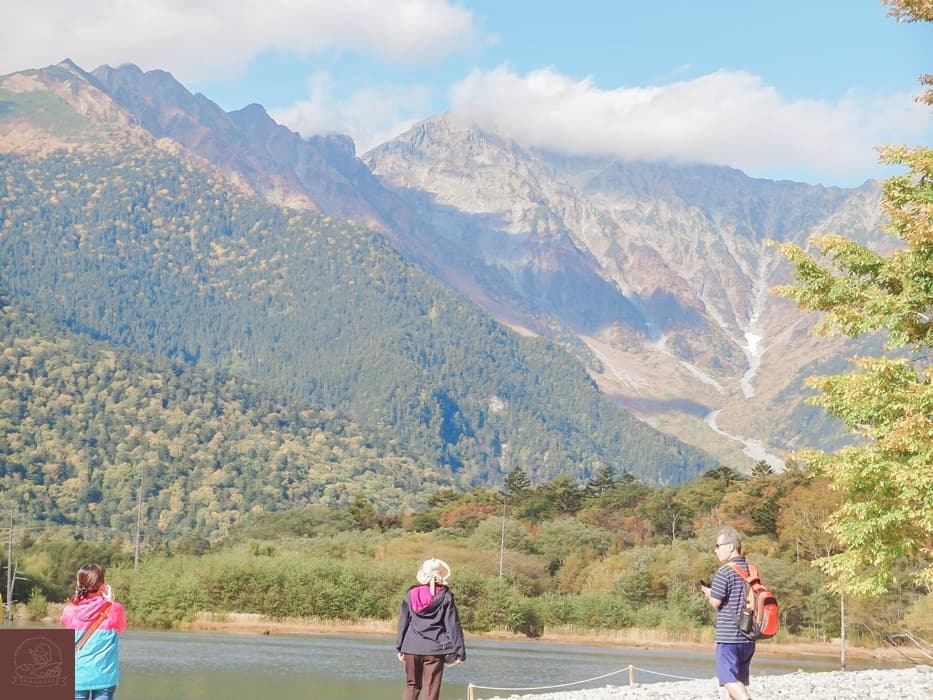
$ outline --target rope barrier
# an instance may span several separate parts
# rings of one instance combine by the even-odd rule
[[[468,687],[487,690],[507,691],[526,690],[546,690],[559,688],[582,684],[612,676],[634,668],[635,667],[629,666],[624,668],[599,676],[584,680],[554,685],[522,688],[518,687],[497,687],[481,686],[472,684]]]
[[[632,668],[639,671],[656,675],[661,676],[672,678],[680,680],[703,680],[695,677],[682,676],[660,672],[654,671],[633,666]]]
[[[528,687],[504,687],[482,686],[471,683],[468,686],[468,700],[475,700],[475,690],[511,691],[529,691],[550,690],[585,684],[613,676],[626,671],[629,673],[629,685],[634,685],[634,671],[638,671],[681,680],[700,680],[693,677],[680,676],[641,668],[631,665],[599,676],[583,680],[546,686]]]

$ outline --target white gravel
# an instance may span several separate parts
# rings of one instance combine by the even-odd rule
[[[818,672],[802,672],[758,676],[752,675],[749,689],[753,700],[768,700],[814,698],[825,700],[884,700],[896,698],[900,700],[933,700],[933,667],[922,665],[907,669]],[[716,700],[718,696],[718,684],[715,678],[702,680],[611,686],[594,689],[530,695],[511,695],[504,697],[491,697],[484,693],[493,692],[476,690],[476,697],[486,700]]]

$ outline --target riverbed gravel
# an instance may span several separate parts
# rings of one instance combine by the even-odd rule
[[[753,700],[798,700],[802,698],[819,698],[823,700],[879,700],[893,698],[901,700],[933,700],[933,667],[923,665],[905,669],[897,669],[821,672],[800,672],[752,677],[749,689]],[[718,696],[718,684],[715,678],[690,681],[647,683],[551,693],[526,695],[488,696],[489,691],[476,690],[476,698],[484,700],[716,700]]]

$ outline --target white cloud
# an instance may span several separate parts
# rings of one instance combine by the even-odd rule
[[[321,71],[308,78],[309,97],[286,109],[270,111],[270,115],[278,122],[296,131],[306,138],[315,134],[339,133],[350,135],[354,141],[359,154],[404,132],[425,115],[431,99],[431,91],[423,86],[403,87],[392,85],[371,86],[358,91],[346,98],[339,99],[335,95],[335,82],[328,72]]]
[[[88,71],[104,63],[116,66],[131,61],[145,70],[158,68],[170,71],[184,83],[237,76],[255,55],[270,49],[307,54],[324,50],[353,50],[400,63],[432,60],[463,48],[476,39],[472,14],[447,0],[190,0],[84,0],[77,4],[71,0],[6,0],[0,27],[0,74],[48,65],[69,57]]]
[[[729,165],[759,176],[790,169],[839,182],[857,183],[876,172],[877,155],[873,147],[886,143],[916,143],[930,132],[928,110],[915,104],[910,95],[892,95],[881,98],[865,98],[852,92],[836,103],[812,100],[787,100],[752,74],[736,71],[720,71],[691,80],[643,88],[598,89],[591,79],[573,80],[548,68],[519,75],[506,65],[492,71],[475,71],[452,89],[453,110],[467,119],[528,144],[576,154],[606,154],[633,159],[661,159]]]

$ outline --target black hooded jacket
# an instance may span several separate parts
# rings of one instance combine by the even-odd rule
[[[446,586],[438,585],[434,597],[424,609],[415,612],[411,604],[411,592],[421,586],[412,586],[406,594],[402,602],[399,618],[396,649],[401,653],[428,656],[454,655],[461,661],[466,659],[466,654],[462,629],[453,595]]]

